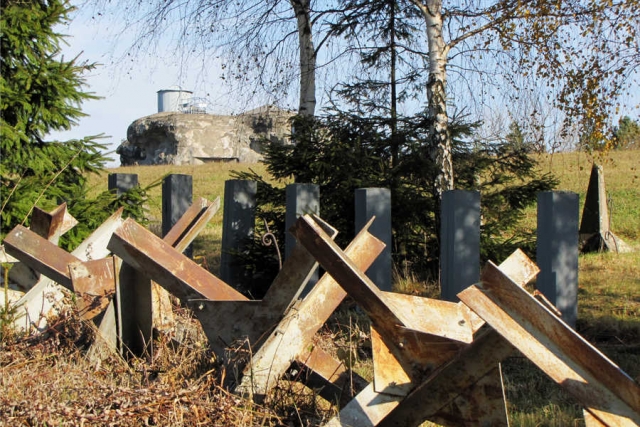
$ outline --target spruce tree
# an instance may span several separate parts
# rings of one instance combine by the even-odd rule
[[[49,210],[63,202],[67,202],[70,211],[80,222],[63,243],[69,248],[80,241],[90,230],[96,226],[119,204],[125,204],[134,212],[141,208],[140,192],[126,196],[138,202],[129,204],[111,194],[103,194],[94,200],[87,200],[87,175],[103,170],[107,159],[102,153],[106,147],[97,141],[99,135],[65,141],[48,140],[48,135],[54,131],[69,130],[84,114],[81,110],[81,103],[96,96],[83,90],[85,73],[94,68],[94,64],[82,62],[77,58],[69,60],[62,57],[60,46],[65,37],[56,31],[56,27],[69,21],[74,8],[66,0],[50,0],[30,1],[4,0],[0,17],[0,143],[1,157],[0,161],[1,237],[18,224],[28,225],[30,214],[34,206]]]

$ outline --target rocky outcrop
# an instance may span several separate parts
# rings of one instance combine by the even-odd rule
[[[268,106],[237,115],[227,116],[204,114],[188,114],[177,112],[163,112],[138,119],[131,124],[127,131],[127,140],[120,145],[116,151],[121,156],[121,165],[188,164],[199,164],[216,161],[221,162],[235,161],[240,162],[256,162],[262,159],[262,147],[264,139],[289,144],[290,125],[289,120],[293,113]]]

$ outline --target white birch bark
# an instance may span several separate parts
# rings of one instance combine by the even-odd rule
[[[414,0],[414,4],[419,8],[423,15],[426,25],[426,32],[429,50],[429,80],[427,84],[427,93],[429,114],[434,120],[430,133],[432,144],[430,155],[438,168],[438,173],[435,184],[436,193],[441,198],[443,191],[452,190],[454,186],[451,139],[449,134],[446,98],[446,69],[449,46],[445,43],[443,35],[442,0],[426,1]]]
[[[290,0],[297,22],[299,42],[300,66],[300,96],[298,114],[305,116],[314,116],[316,104],[315,87],[316,54],[312,36],[312,23],[310,17],[310,0]]]

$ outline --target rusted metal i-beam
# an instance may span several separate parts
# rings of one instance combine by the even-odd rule
[[[179,252],[170,245],[131,219],[127,219],[113,234],[108,246],[111,251],[137,270],[142,272],[151,279],[158,283],[174,295],[185,301],[192,299],[245,300],[243,295],[219,279]]]
[[[152,277],[145,271],[138,268],[125,260],[119,268],[117,292],[118,310],[118,329],[123,348],[136,355],[142,355],[152,343],[152,334],[153,328],[160,330],[173,328],[173,317],[172,306],[169,294],[160,284],[151,281]],[[200,198],[191,205],[161,241],[168,248],[173,248],[175,255],[188,259],[181,254],[210,220],[220,207],[220,197],[210,203],[205,198]]]
[[[45,327],[46,315],[61,297],[56,299],[52,297],[58,294],[56,281],[78,293],[78,301],[85,300],[81,289],[77,289],[73,282],[73,277],[69,270],[69,265],[78,265],[85,261],[102,259],[109,254],[106,245],[111,234],[122,222],[121,216],[124,209],[121,208],[105,221],[70,254],[49,241],[44,239],[31,231],[24,233],[22,228],[16,228],[7,237],[17,258],[44,274],[38,283],[31,289],[16,303],[16,307],[20,307],[20,312],[24,311],[24,321],[20,320],[16,327],[27,329],[31,327],[38,329]],[[91,284],[94,294],[91,300],[100,295],[99,300],[93,302],[103,306],[115,289],[112,281],[100,281]],[[49,222],[68,225],[73,222],[67,219]],[[64,210],[59,207],[55,212]],[[58,212],[57,216],[65,216]],[[60,231],[48,233],[55,234]],[[23,235],[18,239],[18,234]],[[35,220],[39,222],[44,220]]]
[[[58,283],[72,290],[71,278],[68,269],[68,265],[80,261],[76,257],[25,227],[18,224],[5,238],[4,241],[6,252],[32,268],[51,278]]]
[[[372,343],[374,351],[374,382],[342,410],[339,416],[329,422],[329,426],[369,426],[382,425],[416,426],[427,420],[448,426],[464,425],[473,422],[483,425],[508,425],[498,367],[498,363],[510,354],[513,348],[509,343],[494,332],[477,337],[472,343],[444,360],[438,368],[422,381],[412,380],[375,328],[372,328]],[[434,332],[442,328],[438,333],[445,336],[459,333],[455,327],[449,325],[455,320],[469,324],[474,333],[485,323],[461,303],[457,304],[437,302],[425,298],[388,296],[400,307],[405,307],[406,312],[419,313],[423,316],[436,318],[420,326]],[[521,251],[517,251],[499,266],[522,286],[532,279],[539,270]],[[443,320],[441,327],[431,324],[439,319]],[[427,353],[434,350],[426,348]],[[440,360],[435,355],[433,360]],[[465,338],[464,334],[457,338]]]
[[[253,356],[250,365],[245,369],[243,379],[236,391],[253,396],[258,400],[267,393],[285,373],[294,360],[304,363],[308,358],[309,351],[313,348],[313,337],[347,295],[344,291],[329,274],[325,274],[316,284],[302,301],[287,313],[263,344]],[[384,248],[384,244],[368,232],[371,222],[368,223],[352,241],[345,251],[358,267],[365,270],[371,265]]]
[[[640,387],[616,365],[523,289],[515,284],[493,264],[489,263],[483,272],[483,279],[481,284],[469,287],[458,295],[460,299],[549,376],[585,406],[586,410],[607,426],[631,426],[640,424]]]

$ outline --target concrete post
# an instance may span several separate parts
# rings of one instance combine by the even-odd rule
[[[391,250],[392,238],[391,215],[391,193],[389,189],[383,188],[364,188],[355,190],[355,229],[357,234],[372,217],[376,217],[372,225],[369,229],[369,232],[386,244],[386,247],[367,271],[367,276],[383,291],[392,291],[392,257]]]
[[[299,217],[306,214],[320,214],[320,193],[319,186],[314,184],[291,184],[286,186],[285,240],[285,260],[289,256],[296,244],[296,239],[288,231],[294,224]],[[304,297],[312,288],[318,280],[318,272],[316,270],[310,279],[307,285],[299,297]]]
[[[165,236],[189,208],[191,206],[193,197],[193,180],[191,175],[179,174],[171,174],[164,178],[162,185],[162,236]]]
[[[441,273],[441,296],[443,300],[454,302],[458,301],[457,293],[478,282],[480,277],[480,193],[476,191],[453,190],[444,192],[442,200],[440,265]]]
[[[319,201],[320,199],[319,186],[314,184],[291,184],[286,186],[286,203],[285,228],[287,231],[285,241],[285,258],[287,258],[295,246],[296,240],[288,231],[300,216],[307,214],[314,214],[319,215]]]
[[[253,236],[255,224],[255,212],[256,204],[257,182],[246,180],[226,180],[225,185],[223,211],[223,223],[220,274],[220,278],[228,284],[236,288],[241,287],[244,276],[243,266],[238,265],[238,258],[237,253],[241,251],[247,239]]]
[[[578,233],[579,199],[577,194],[572,192],[543,192],[538,194],[537,233],[537,263],[540,269],[536,284],[537,289],[562,313],[562,317],[569,326],[575,327],[577,316],[578,271]]]
[[[118,196],[132,188],[136,187],[138,184],[138,174],[132,174],[114,173],[108,175],[108,190],[116,190],[116,195]]]

